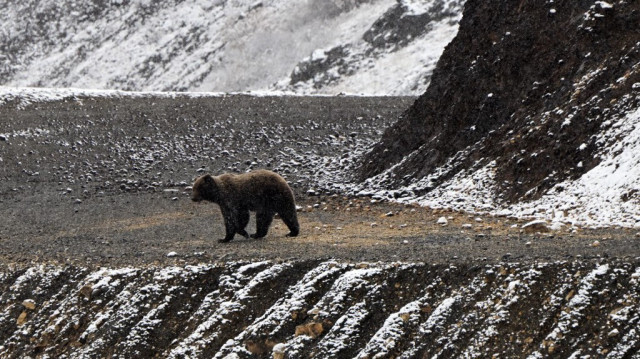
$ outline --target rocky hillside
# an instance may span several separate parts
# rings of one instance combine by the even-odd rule
[[[307,94],[320,93],[358,92],[391,95],[421,94],[429,83],[431,74],[444,46],[449,42],[456,32],[464,1],[460,0],[436,0],[438,1],[419,2],[399,1],[391,7],[364,32],[361,37],[350,43],[342,43],[331,48],[315,50],[311,56],[302,60],[294,69],[288,78],[276,84],[273,88]]]
[[[413,197],[426,204],[481,209],[506,207],[505,214],[524,209],[510,204],[545,199],[527,208],[528,213],[561,217],[572,216],[586,223],[592,220],[611,221],[632,225],[640,219],[637,172],[638,164],[628,159],[637,155],[635,128],[639,122],[638,112],[640,81],[640,3],[620,1],[541,2],[537,1],[472,1],[467,2],[457,36],[446,48],[433,75],[429,88],[393,127],[386,131],[380,143],[364,158],[359,175],[360,180],[367,180],[363,191],[387,189],[396,197]],[[611,203],[609,207],[583,209],[591,203]],[[623,206],[628,215],[617,210]]]
[[[433,266],[422,264],[348,264],[328,262],[261,262],[216,264],[180,267],[101,269],[93,271],[76,267],[39,266],[21,269],[0,269],[0,355],[5,358],[50,357],[205,358],[327,358],[504,357],[575,357],[630,358],[640,349],[638,298],[640,272],[635,265],[612,262],[592,263],[561,263],[526,265],[510,264],[479,266]]]
[[[336,94],[340,92],[388,95],[418,95],[425,90],[431,72],[444,47],[456,33],[463,0],[434,0],[426,2],[413,0],[286,1],[280,0],[238,1],[175,0],[158,2],[142,0],[90,1],[29,0],[20,2],[0,0],[0,86],[64,87],[156,91],[217,91],[224,92],[275,89],[300,92]]]

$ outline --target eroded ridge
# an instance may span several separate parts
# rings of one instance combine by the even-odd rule
[[[344,263],[329,261],[282,262],[272,261],[223,263],[165,267],[97,269],[43,265],[20,269],[4,268],[0,273],[0,342],[0,356],[10,358],[30,356],[53,357],[213,357],[342,358],[346,357],[369,358],[458,357],[462,356],[485,357],[495,354],[506,357],[530,357],[586,355],[613,358],[626,357],[640,349],[640,336],[636,328],[640,319],[638,303],[640,270],[637,264],[617,262],[560,262],[541,264],[442,265],[436,266],[420,263]]]

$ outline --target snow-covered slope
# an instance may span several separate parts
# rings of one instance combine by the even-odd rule
[[[640,270],[632,263],[607,262],[596,264],[590,262],[464,266],[393,263],[370,263],[348,264],[328,261],[320,263],[298,262],[267,262],[212,264],[192,266],[105,269],[91,270],[85,268],[42,265],[11,271],[0,269],[0,301],[7,304],[0,309],[0,356],[5,357],[82,358],[105,357],[147,358],[152,357],[175,358],[463,358],[541,358],[548,357],[633,358],[640,344],[638,304],[640,285]]]
[[[272,89],[331,94],[342,92],[352,93],[417,95],[425,90],[428,77],[444,47],[456,33],[463,0],[379,0],[301,1],[267,0],[256,1],[218,0],[213,1],[195,0],[154,2],[145,0],[89,1],[80,3],[74,0],[30,0],[19,2],[0,0],[0,86],[65,87],[157,91],[217,91],[228,92]],[[324,56],[324,49],[344,49],[337,60],[343,65],[339,71],[328,67],[303,83],[292,82],[302,65]]]
[[[403,199],[407,202],[417,202],[422,205],[437,208],[451,208],[459,210],[475,212],[487,212],[518,217],[534,217],[547,219],[561,225],[581,225],[593,227],[613,226],[640,227],[640,204],[637,197],[640,190],[640,109],[616,120],[615,126],[598,134],[596,141],[601,149],[596,155],[602,160],[598,165],[577,179],[569,179],[556,184],[540,198],[529,202],[523,201],[512,204],[505,204],[496,199],[496,163],[492,162],[476,171],[460,173],[431,192],[422,196]],[[398,190],[409,192],[427,185],[427,179]],[[584,150],[587,145],[581,145],[577,150]]]

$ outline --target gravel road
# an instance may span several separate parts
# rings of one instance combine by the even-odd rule
[[[44,262],[88,266],[108,266],[181,264],[244,259],[307,260],[330,258],[351,261],[416,261],[429,263],[517,261],[521,262],[612,257],[622,259],[640,257],[635,231],[627,229],[594,230],[566,228],[553,232],[523,231],[521,222],[506,218],[477,216],[380,202],[367,198],[350,198],[337,194],[357,156],[379,138],[383,130],[411,104],[414,98],[318,97],[262,97],[231,95],[216,97],[78,97],[52,102],[26,103],[15,100],[0,106],[0,263],[30,265]],[[223,245],[215,240],[224,236],[221,218],[217,205],[190,202],[188,186],[201,173],[243,172],[255,168],[267,168],[279,172],[291,183],[298,200],[302,234],[294,239],[285,238],[286,227],[277,219],[265,240],[238,239]],[[442,216],[448,219],[445,227],[437,222]],[[254,230],[253,217],[249,225]]]

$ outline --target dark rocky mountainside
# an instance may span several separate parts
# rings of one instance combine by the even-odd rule
[[[631,1],[604,2],[600,1],[491,1],[469,0],[466,5],[458,34],[445,50],[435,70],[429,88],[399,120],[386,131],[381,141],[363,160],[358,176],[361,181],[379,175],[369,180],[389,189],[408,184],[429,176],[428,184],[415,190],[425,193],[462,171],[472,172],[494,161],[497,200],[510,202],[520,199],[535,199],[561,180],[576,178],[598,164],[596,135],[612,125],[612,120],[637,107],[640,87],[640,3]]]

